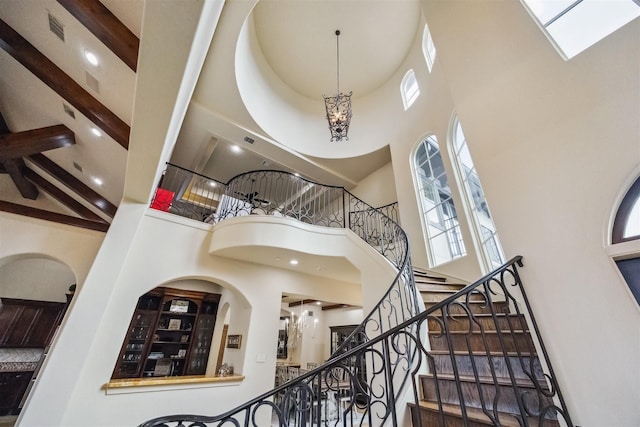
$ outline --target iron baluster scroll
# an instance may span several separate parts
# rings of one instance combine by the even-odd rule
[[[240,175],[229,181],[205,221],[215,223],[237,215],[274,215],[323,226],[348,228],[389,260],[399,270],[394,281],[375,307],[345,340],[326,363],[220,415],[168,415],[147,421],[142,426],[279,426],[283,427],[400,425],[409,401],[409,414],[414,426],[472,425],[479,417],[491,425],[550,426],[562,425],[573,426],[527,298],[518,270],[522,265],[522,257],[515,257],[503,266],[449,297],[421,311],[415,287],[407,237],[398,223],[340,187],[323,186],[281,171],[257,171]],[[451,406],[458,408],[457,423],[452,423]],[[183,182],[170,188],[186,188]]]
[[[408,390],[413,397],[410,404],[413,425],[422,427],[460,425],[471,425],[482,416],[489,425],[554,426],[562,425],[573,426],[544,349],[518,272],[522,257],[515,257],[502,267],[412,318],[353,348],[336,355],[325,364],[221,415],[212,417],[189,415],[166,416],[149,421],[142,426],[295,426],[356,426],[395,425],[404,408],[396,406],[403,392]],[[486,335],[493,330],[503,349],[499,351],[489,348],[490,344],[479,344],[468,338],[473,332]],[[430,397],[438,411],[428,414],[421,410],[422,397]],[[455,403],[460,407],[458,424],[452,422],[445,410]],[[528,330],[528,325],[532,325],[532,340],[512,337],[513,332]],[[367,367],[366,380],[359,379],[358,370],[365,363]],[[456,345],[459,340],[468,350],[446,351]]]

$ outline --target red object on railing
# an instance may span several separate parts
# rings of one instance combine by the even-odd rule
[[[162,211],[168,212],[171,206],[173,200],[174,192],[164,189],[158,188],[155,195],[152,203],[151,208]]]

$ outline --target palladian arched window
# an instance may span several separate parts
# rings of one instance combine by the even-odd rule
[[[612,235],[612,243],[615,244],[627,242],[634,240],[640,240],[640,178],[637,178],[624,197],[617,210],[613,226]],[[640,304],[640,252],[625,250],[622,255],[614,258],[614,260],[637,302]]]
[[[420,142],[414,154],[414,182],[417,190],[422,216],[422,221],[429,250],[430,262],[432,267],[462,256],[466,254],[464,243],[461,235],[457,214],[452,197],[443,162],[436,137],[431,135]]]
[[[491,216],[487,202],[461,126],[457,117],[454,121],[453,132],[451,140],[452,157],[457,171],[462,188],[462,192],[469,210],[473,229],[481,248],[481,256],[487,272],[499,267],[506,261],[498,237],[495,225]]]
[[[619,243],[630,240],[640,239],[640,178],[638,178],[630,188],[623,199],[618,209],[614,222],[612,233],[612,243]]]

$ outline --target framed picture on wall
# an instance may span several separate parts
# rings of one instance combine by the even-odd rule
[[[227,348],[239,349],[241,345],[241,343],[242,335],[228,335],[227,340]]]

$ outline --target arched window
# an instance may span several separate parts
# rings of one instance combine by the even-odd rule
[[[419,95],[420,91],[417,82],[414,71],[411,68],[405,75],[402,81],[400,89],[404,107],[405,111],[413,104]]]
[[[436,54],[436,49],[428,27],[429,26],[425,25],[422,42],[422,49],[424,57],[428,67],[429,72],[431,72],[435,62]]]
[[[618,208],[614,221],[612,232],[612,243],[614,244],[626,242],[634,240],[640,240],[640,176],[628,190]],[[630,289],[638,304],[640,304],[640,254],[637,250],[633,251],[626,249],[622,255],[614,258],[616,264]]]
[[[618,209],[614,222],[612,233],[612,243],[619,243],[630,240],[640,239],[640,178],[638,178],[627,192]]]
[[[454,122],[452,139],[451,140],[455,167],[463,188],[461,189],[471,213],[472,225],[481,248],[481,257],[487,272],[501,266],[504,262],[504,256],[482,187],[467,144],[460,122],[455,117]]]
[[[465,255],[466,252],[460,231],[457,215],[436,137],[432,135],[421,141],[415,152],[414,159],[414,177],[416,189],[419,196],[423,225],[428,244],[431,266],[435,266]]]

